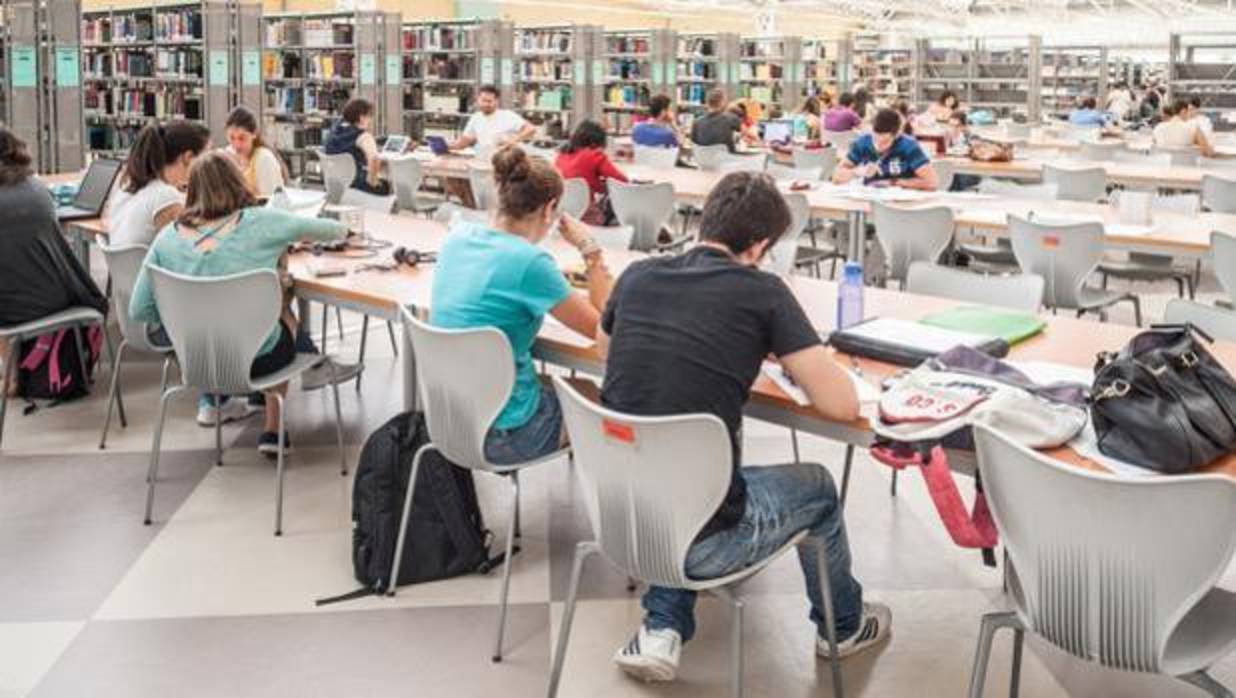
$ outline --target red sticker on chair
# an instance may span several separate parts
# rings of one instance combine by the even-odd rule
[[[1057,248],[1060,243],[1060,239],[1058,235],[1044,235],[1042,238],[1042,244],[1044,248],[1053,249]]]
[[[608,420],[603,420],[603,433],[608,437],[621,442],[629,444],[635,443],[635,433],[632,426]]]

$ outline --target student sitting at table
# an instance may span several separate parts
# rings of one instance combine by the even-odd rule
[[[1075,126],[1102,128],[1113,120],[1112,114],[1097,110],[1097,100],[1093,97],[1085,97],[1079,101],[1078,105],[1070,113],[1068,119],[1069,123]]]
[[[1194,126],[1206,137],[1208,141],[1212,139],[1214,126],[1211,119],[1202,112],[1202,101],[1200,96],[1194,95],[1188,99],[1189,108],[1187,121]]]
[[[514,354],[516,378],[511,396],[489,431],[484,446],[486,459],[499,465],[525,462],[559,449],[566,441],[560,406],[553,389],[537,380],[530,351],[547,313],[582,336],[593,339],[612,284],[601,248],[592,240],[586,227],[557,210],[563,190],[562,179],[546,160],[530,157],[519,147],[506,147],[491,158],[500,201],[491,225],[462,223],[448,236],[438,257],[433,283],[430,321],[437,327],[462,329],[495,326],[508,337]],[[587,280],[587,294],[573,291],[553,257],[539,246],[557,221],[562,238],[579,250]]]
[[[801,120],[805,123],[807,139],[811,141],[819,140],[820,136],[822,110],[821,103],[821,98],[813,95],[806,98],[800,108],[795,114],[796,121]],[[827,99],[826,93],[822,98]]]
[[[260,199],[270,198],[277,189],[285,185],[288,173],[285,165],[273,149],[266,145],[261,135],[257,118],[252,111],[243,105],[235,107],[229,115],[225,124],[227,139],[229,143],[228,152],[236,161],[250,190]]]
[[[791,213],[775,182],[766,174],[741,172],[727,175],[715,185],[704,204],[698,246],[681,255],[656,257],[633,263],[618,280],[602,319],[598,347],[607,359],[601,401],[605,407],[628,414],[658,416],[700,413],[714,414],[727,426],[732,454],[730,484],[724,500],[687,552],[686,575],[696,579],[721,578],[769,556],[803,530],[825,547],[839,659],[880,644],[891,635],[891,613],[885,605],[864,602],[862,586],[853,578],[842,507],[829,471],[816,463],[745,467],[742,450],[743,410],[766,357],[775,356],[824,418],[844,422],[858,418],[859,406],[854,385],[823,342],[788,286],[778,276],[759,270],[760,262],[789,226]],[[681,647],[694,636],[696,592],[651,586],[643,596],[644,620],[631,640],[615,652],[614,660],[625,672],[644,680],[671,681],[677,673]],[[818,656],[829,656],[819,582],[818,547],[799,548],[799,560],[816,629],[813,645]]]
[[[584,222],[594,225],[606,225],[608,216],[598,203],[607,194],[606,180],[613,179],[625,183],[629,179],[609,158],[606,152],[607,135],[604,129],[596,121],[584,120],[576,128],[570,139],[556,157],[555,167],[564,179],[581,178],[587,182],[590,192],[590,204],[583,218]]]
[[[762,111],[758,103],[748,100],[739,100],[732,103],[729,108],[731,112],[738,120],[739,126],[739,139],[743,144],[754,145],[760,142],[757,129],[759,119],[755,116]]]
[[[929,105],[925,113],[938,123],[947,123],[950,119],[952,115],[959,108],[959,102],[955,94],[950,90],[944,90],[936,101]]]
[[[106,315],[109,302],[71,251],[58,223],[53,200],[47,186],[34,177],[32,158],[25,143],[8,130],[0,127],[0,210],[5,211],[5,223],[0,228],[0,327],[23,324],[78,306],[91,307]],[[0,338],[0,363],[10,359],[7,342]],[[17,386],[14,379],[9,390],[15,394]],[[5,363],[0,370],[8,370]]]
[[[698,146],[725,145],[734,153],[736,137],[742,131],[741,118],[726,108],[726,96],[724,91],[717,87],[708,92],[706,99],[707,113],[694,121],[691,132],[691,142]]]
[[[679,146],[683,136],[679,131],[669,97],[660,93],[651,98],[648,105],[648,119],[638,123],[632,128],[631,135],[632,142],[638,146],[674,148]]]
[[[474,146],[483,152],[490,152],[509,144],[531,140],[536,135],[536,128],[513,110],[499,108],[501,92],[495,85],[483,85],[478,89],[476,97],[476,111],[471,114],[460,137],[449,146],[451,150],[460,150]]]
[[[1189,121],[1191,104],[1182,98],[1163,108],[1164,119],[1153,128],[1154,147],[1164,149],[1183,149],[1196,148],[1203,156],[1213,157],[1214,151],[1205,133],[1193,122]]]
[[[162,230],[151,247],[134,288],[129,310],[132,319],[155,326],[161,320],[151,284],[149,266],[198,277],[218,277],[264,269],[278,271],[279,261],[290,245],[305,240],[329,241],[344,237],[348,230],[339,222],[326,219],[312,219],[258,205],[231,156],[219,151],[204,154],[190,168],[186,208],[177,221]],[[258,377],[276,372],[294,361],[296,350],[296,326],[285,312],[261,347],[251,369],[251,376]],[[257,445],[258,451],[272,458],[278,456],[278,401],[266,398],[265,425]],[[224,420],[248,414],[244,399],[225,401],[220,409]],[[286,384],[271,391],[285,395]],[[292,441],[285,434],[285,444],[289,449]],[[269,301],[282,304],[281,295]]]
[[[121,175],[120,185],[110,198],[105,216],[109,233],[108,243],[113,246],[136,244],[149,245],[159,231],[181,214],[185,198],[183,193],[191,162],[209,147],[210,132],[204,125],[184,121],[174,121],[161,125],[150,124],[141,130],[132,145]]]
[[[888,185],[911,189],[933,191],[937,189],[937,176],[929,158],[914,139],[901,133],[902,117],[897,111],[888,108],[879,110],[874,120],[871,133],[859,136],[851,145],[848,153],[834,172],[833,181],[838,184],[844,184],[859,177],[864,184]]]
[[[825,112],[823,119],[823,129],[830,132],[849,132],[859,127],[863,120],[853,108],[854,96],[848,92],[843,92],[838,98],[836,103]]]
[[[372,124],[374,105],[366,99],[356,98],[347,102],[341,113],[341,117],[330,130],[323,145],[323,152],[328,155],[350,154],[355,162],[357,172],[350,187],[379,196],[388,196],[391,192],[391,184],[381,177],[382,163],[376,139],[369,131]]]

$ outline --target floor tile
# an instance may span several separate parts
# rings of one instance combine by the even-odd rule
[[[53,622],[49,623],[0,623],[0,694],[0,698],[22,698],[38,683],[80,631],[84,624],[76,622]]]

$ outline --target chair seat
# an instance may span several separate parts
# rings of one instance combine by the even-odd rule
[[[1092,311],[1109,307],[1119,302],[1136,299],[1134,295],[1124,291],[1099,289],[1083,285],[1078,294],[1080,302],[1076,310]]]
[[[505,465],[500,465],[489,463],[484,463],[481,467],[475,468],[468,468],[467,464],[460,463],[459,466],[471,469],[482,470],[486,472],[502,475],[549,462],[567,456],[572,450],[568,447],[561,449],[527,462]]]
[[[959,246],[960,251],[974,260],[987,264],[1015,267],[1018,265],[1015,255],[1010,245],[1005,244],[985,245],[974,243],[967,243]]]
[[[1165,264],[1155,262],[1147,263],[1131,260],[1105,260],[1099,264],[1097,271],[1102,274],[1113,277],[1134,281],[1143,281],[1148,282],[1191,278],[1191,272],[1172,266],[1170,256]]]
[[[808,532],[804,530],[795,535],[789,541],[767,557],[727,576],[701,580],[689,580],[682,588],[694,591],[705,591],[731,585],[757,573],[772,563],[782,555],[801,543],[806,536]]]
[[[1210,667],[1214,663],[1236,649],[1236,593],[1214,587],[1184,617],[1166,643],[1162,664],[1163,672],[1178,676]]]
[[[5,327],[0,327],[0,337],[27,337],[42,334],[63,328],[96,322],[101,324],[104,320],[104,315],[92,308],[81,306],[67,309],[42,318],[17,325]]]
[[[251,380],[248,392],[260,392],[277,386],[287,381],[291,378],[318,365],[329,358],[328,354],[298,353],[295,358],[287,367],[273,373]]]

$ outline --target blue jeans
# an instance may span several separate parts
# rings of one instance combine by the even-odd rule
[[[485,438],[485,457],[492,463],[499,465],[517,464],[531,461],[559,450],[563,425],[561,408],[554,390],[543,386],[538,407],[529,421],[521,427],[507,430],[490,429]]]
[[[691,579],[709,579],[729,575],[763,559],[780,548],[799,532],[806,530],[809,536],[826,544],[829,580],[838,642],[858,631],[862,612],[862,587],[851,575],[851,563],[843,516],[836,488],[829,472],[818,464],[802,463],[764,467],[745,467],[740,470],[746,482],[747,497],[744,515],[738,524],[694,543],[687,553],[686,572]],[[642,603],[646,613],[643,625],[650,630],[669,628],[678,631],[685,643],[695,632],[694,609],[696,592],[652,586],[643,596]],[[811,606],[810,616],[821,637],[825,637],[817,560],[817,547],[810,545],[797,549]]]

